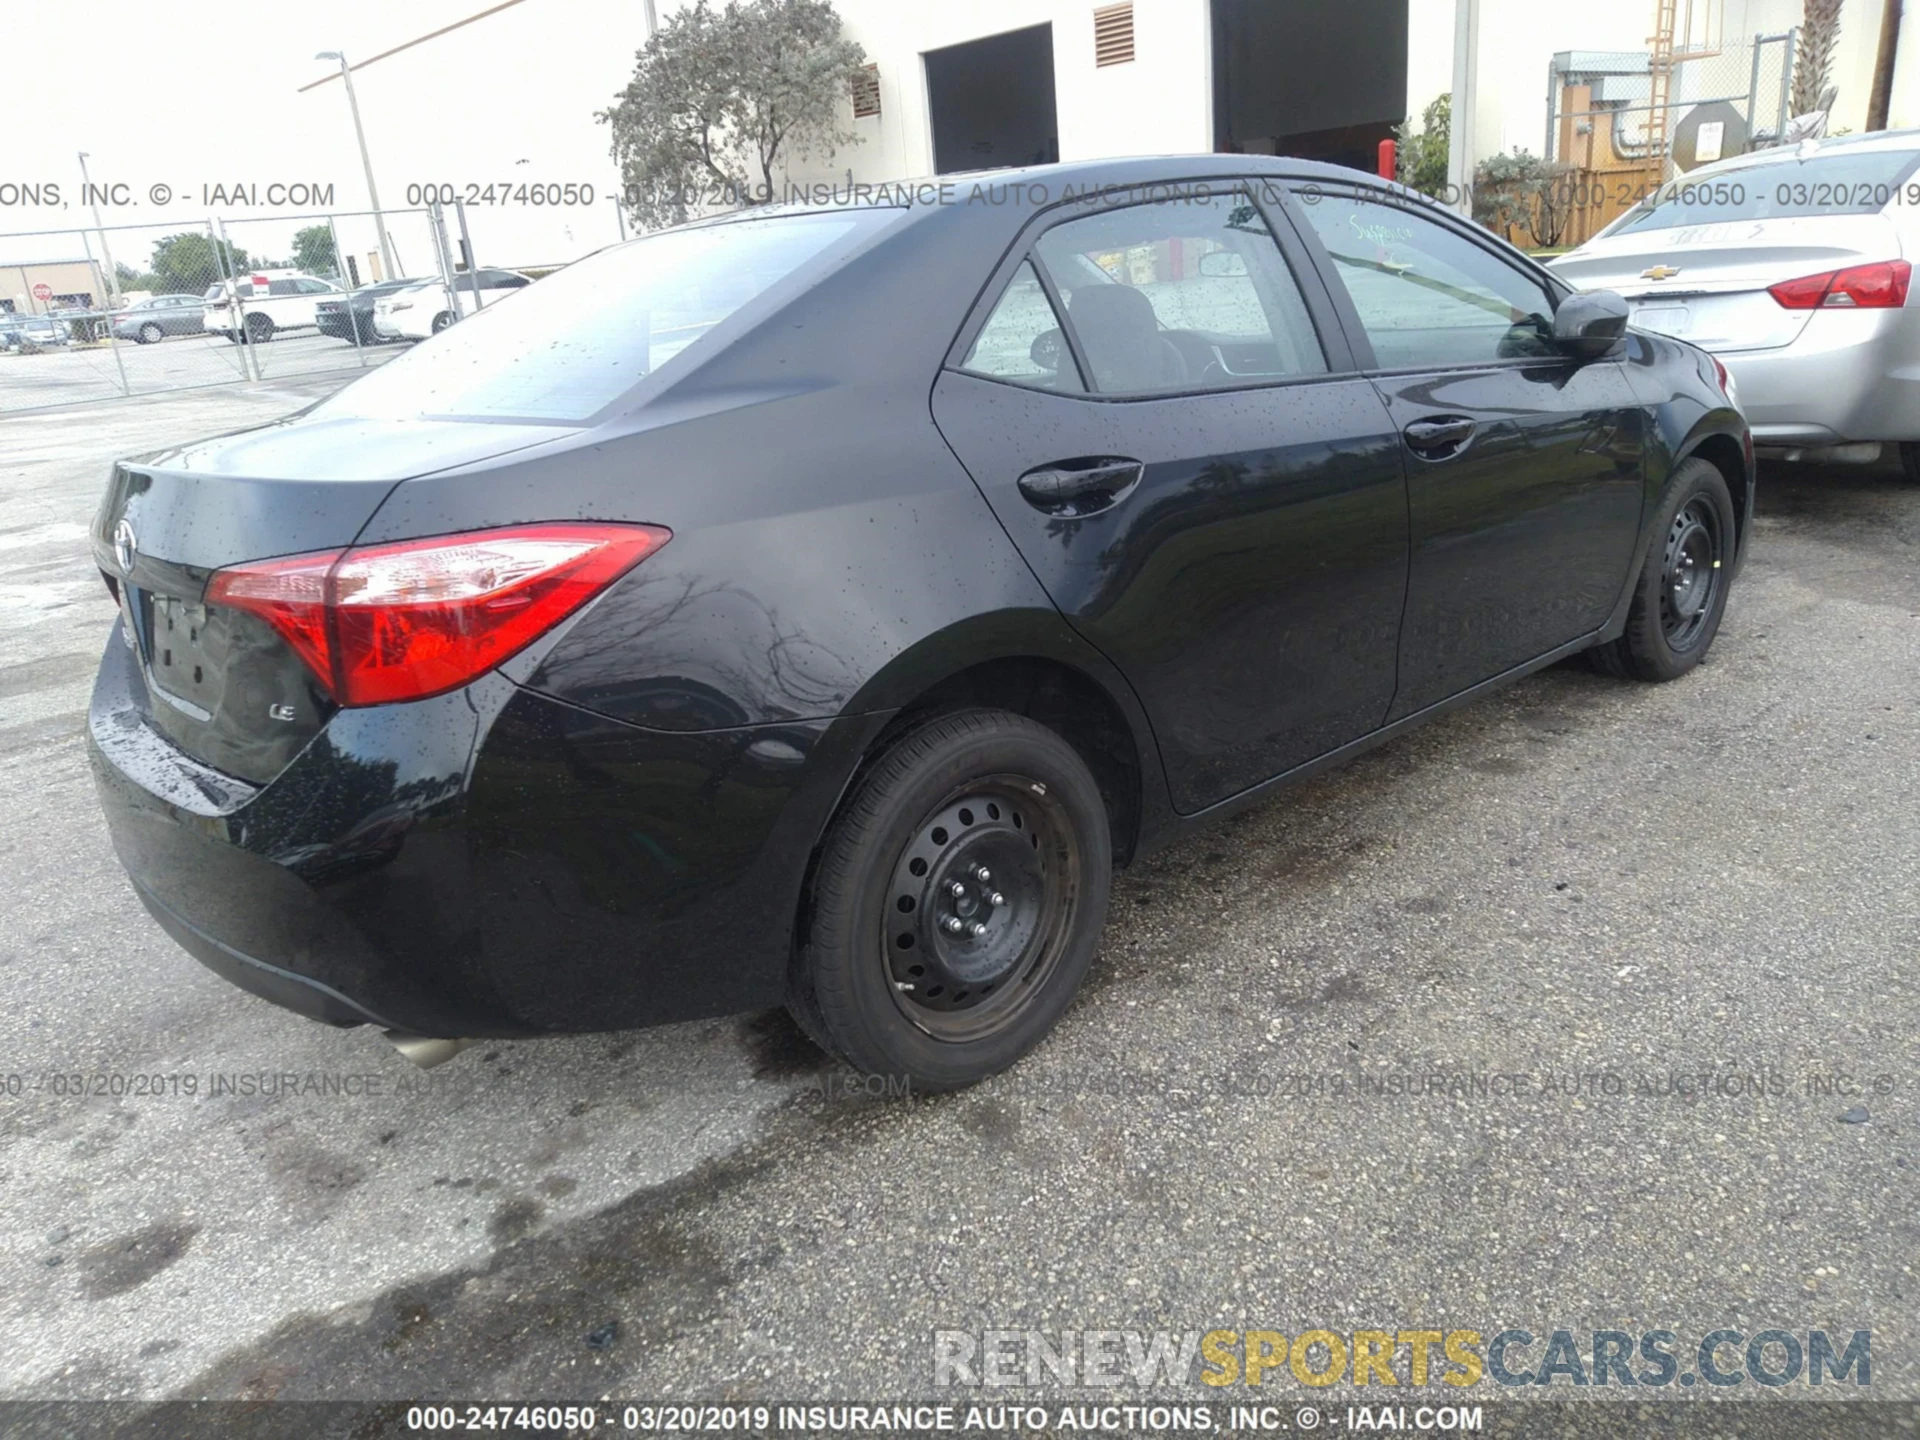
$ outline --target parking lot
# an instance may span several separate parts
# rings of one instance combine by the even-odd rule
[[[242,348],[217,335],[169,337],[153,344],[126,342],[55,348],[29,354],[0,351],[0,416],[13,412],[204,386],[231,385],[246,378]],[[312,333],[292,332],[255,348],[262,380],[340,372],[339,380],[391,358],[406,346],[368,345],[357,350],[350,342]]]
[[[114,611],[86,552],[85,529],[112,457],[288,414],[327,388],[287,382],[0,420],[0,803],[8,817],[0,960],[12,1023],[0,1104],[0,1174],[10,1225],[0,1254],[1,1394],[33,1398],[624,1396],[777,1400],[932,1393],[935,1330],[1602,1329],[1873,1331],[1872,1395],[1914,1395],[1916,1105],[1920,1027],[1920,494],[1891,467],[1764,470],[1752,553],[1707,666],[1671,686],[1628,685],[1562,664],[1140,864],[1119,881],[1095,975],[1057,1035],[1007,1076],[938,1100],[892,1100],[846,1083],[778,1012],[639,1033],[480,1046],[423,1075],[369,1031],[330,1031],[241,994],[177,951],[132,898],[97,815],[80,736],[91,676]],[[0,389],[41,365],[51,394],[113,360],[93,353],[6,359]],[[163,367],[199,341],[126,349]]]

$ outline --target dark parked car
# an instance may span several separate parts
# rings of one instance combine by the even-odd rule
[[[859,1067],[950,1088],[1010,1065],[1059,1019],[1090,963],[1116,865],[1491,688],[1581,650],[1616,676],[1680,677],[1712,644],[1751,523],[1750,440],[1712,359],[1681,342],[1628,330],[1616,296],[1578,293],[1477,227],[1348,170],[1225,155],[1070,165],[952,181],[948,200],[754,212],[633,240],[544,279],[545,304],[494,306],[286,422],[116,465],[92,540],[122,613],[91,700],[90,751],[114,842],[143,902],[182,947],[237,984],[318,1019],[432,1037],[506,1036],[639,1026],[785,1002],[819,1042]]]
[[[390,337],[379,334],[372,323],[375,303],[381,298],[426,282],[415,277],[378,282],[361,288],[339,298],[321,300],[316,307],[317,328],[321,334],[359,344],[390,344]]]
[[[112,334],[116,339],[133,340],[143,344],[155,343],[169,336],[203,334],[203,299],[199,293],[158,295],[136,303],[110,316]]]

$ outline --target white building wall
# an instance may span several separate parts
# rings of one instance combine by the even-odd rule
[[[864,141],[839,153],[830,163],[795,164],[790,173],[797,181],[851,175],[857,182],[930,175],[934,167],[923,56],[927,51],[1047,22],[1052,30],[1056,114],[1062,160],[1211,150],[1212,134],[1210,31],[1208,0],[1135,0],[1135,62],[1099,69],[1094,66],[1092,0],[976,0],[972,3],[901,4],[899,0],[838,0],[847,32],[880,68],[881,116],[853,122]]]

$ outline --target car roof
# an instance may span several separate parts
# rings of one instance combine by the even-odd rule
[[[1806,141],[1794,146],[1779,146],[1743,153],[1685,172],[1684,181],[1693,181],[1702,177],[1729,173],[1757,166],[1838,154],[1889,152],[1912,152],[1920,155],[1920,129],[1869,133],[1863,136],[1829,137]]]
[[[795,181],[788,192],[800,198],[702,217],[635,237],[630,244],[661,234],[769,218],[849,210],[896,209],[919,218],[980,196],[988,205],[1028,214],[1064,200],[1107,193],[1119,200],[1129,189],[1138,189],[1142,200],[1158,198],[1149,187],[1266,177],[1372,188],[1432,205],[1432,198],[1401,184],[1349,167],[1284,156],[1209,153],[1117,157],[972,171],[850,184],[843,180]]]

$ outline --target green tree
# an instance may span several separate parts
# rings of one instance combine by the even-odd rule
[[[1410,121],[1396,128],[1396,179],[1410,188],[1436,198],[1443,198],[1447,187],[1452,95],[1444,92],[1427,106],[1421,118],[1421,129],[1415,132]]]
[[[314,275],[327,275],[339,273],[339,266],[332,230],[329,225],[313,225],[296,231],[293,238],[292,267]]]
[[[612,107],[595,117],[612,128],[612,153],[621,173],[627,210],[642,229],[677,223],[712,206],[762,203],[774,196],[776,162],[826,153],[860,138],[850,127],[851,86],[866,60],[860,45],[842,36],[840,19],[830,0],[731,0],[722,8],[700,0],[666,19],[639,53],[633,78]]]
[[[1473,217],[1504,238],[1517,232],[1529,238],[1537,248],[1557,246],[1564,233],[1570,214],[1570,167],[1545,160],[1518,146],[1510,153],[1489,157],[1476,167],[1473,185]]]
[[[151,267],[155,290],[161,293],[201,293],[231,272],[237,273],[252,268],[253,261],[242,247],[226,242],[224,267],[221,251],[206,233],[185,232],[163,238],[155,243]]]

